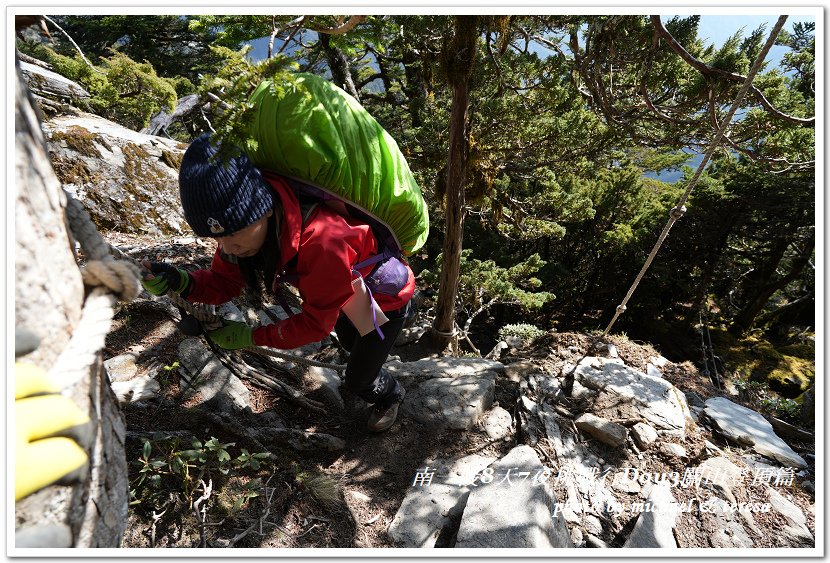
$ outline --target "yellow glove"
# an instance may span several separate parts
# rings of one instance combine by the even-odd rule
[[[87,471],[88,456],[78,442],[86,442],[91,430],[90,419],[68,398],[59,394],[59,390],[41,369],[31,364],[15,363],[15,499],[18,500],[46,486],[57,483],[63,484],[85,479]]]

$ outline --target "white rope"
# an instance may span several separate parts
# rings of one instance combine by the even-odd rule
[[[49,372],[54,381],[63,389],[70,387],[81,379],[90,375],[90,368],[98,359],[98,353],[105,345],[105,338],[111,327],[116,299],[105,287],[98,287],[93,289],[84,302],[80,320],[73,330],[73,334],[70,340],[58,357]]]
[[[139,271],[135,265],[128,262],[114,260],[109,253],[109,246],[101,237],[83,206],[68,193],[66,212],[70,230],[89,260],[81,272],[84,285],[94,287],[84,302],[79,322],[73,329],[72,337],[48,373],[63,388],[67,388],[90,374],[90,367],[99,360],[98,355],[105,344],[105,339],[111,328],[116,296],[125,301],[133,300],[140,292]]]
[[[778,18],[764,46],[756,58],[744,82],[738,92],[730,108],[712,139],[702,160],[677,204],[671,211],[669,219],[631,287],[622,301],[617,307],[613,317],[601,335],[606,336],[619,316],[627,309],[626,305],[645,274],[673,225],[686,211],[685,203],[702,174],[704,169],[722,140],[726,130],[731,123],[732,119],[745,95],[751,86],[755,76],[760,70],[766,56],[774,44],[787,18],[785,14]]]

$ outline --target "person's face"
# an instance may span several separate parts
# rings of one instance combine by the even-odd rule
[[[265,216],[243,229],[229,236],[221,237],[215,237],[221,248],[228,254],[240,257],[249,257],[255,255],[263,245],[266,237],[268,225],[268,218],[272,215],[273,211],[269,211]]]

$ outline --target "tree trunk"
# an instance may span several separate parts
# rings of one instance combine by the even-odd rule
[[[36,334],[40,339],[40,346],[24,359],[48,371],[69,341],[81,316],[85,293],[74,251],[74,243],[67,230],[66,197],[50,163],[39,119],[18,67],[17,72],[15,130],[15,324]],[[73,547],[118,547],[126,525],[128,497],[127,465],[124,451],[125,423],[105,373],[99,353],[97,362],[92,365],[88,376],[62,390],[89,416],[95,428],[95,438],[88,452],[90,463],[89,479],[80,485],[47,487],[17,502],[15,506],[15,527],[19,530],[47,524],[58,524],[70,527]]]
[[[459,282],[465,211],[465,198],[464,187],[466,180],[469,134],[466,127],[469,102],[469,79],[475,61],[477,46],[477,16],[458,16],[455,25],[455,37],[446,48],[445,57],[448,78],[453,88],[453,94],[450,123],[446,195],[446,228],[443,246],[443,260],[433,333],[434,343],[443,347],[450,342],[455,325],[455,303]]]
[[[341,50],[331,44],[331,37],[324,33],[320,33],[319,40],[325,54],[332,76],[333,83],[342,88],[360,102],[360,97],[351,75],[350,64]]]
[[[747,302],[735,317],[731,328],[734,333],[740,334],[751,328],[756,318],[776,292],[783,289],[800,275],[812,256],[815,244],[814,230],[809,240],[804,242],[804,247],[800,254],[794,258],[789,272],[785,276],[775,277],[775,273],[783,257],[783,252],[779,255],[775,253],[774,260],[764,268],[765,273],[770,271],[770,275],[759,281],[766,282],[753,292]]]

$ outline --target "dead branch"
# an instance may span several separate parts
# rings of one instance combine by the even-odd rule
[[[208,500],[212,493],[212,479],[209,479],[207,484],[202,480],[200,480],[200,484],[204,492],[193,504],[193,511],[199,526],[200,540],[200,547],[207,547],[206,534],[205,530],[206,526],[206,519],[207,505],[201,507],[202,503]]]
[[[364,21],[367,16],[352,16],[344,24],[341,17],[337,27],[331,28],[316,27],[315,26],[309,28],[319,33],[324,33],[328,35],[340,35],[345,34]]]
[[[271,377],[254,368],[241,360],[235,358],[208,338],[205,338],[210,348],[220,361],[238,377],[250,381],[256,381],[301,406],[319,414],[325,414],[324,404],[307,398],[299,391],[290,385]]]
[[[746,80],[746,76],[712,67],[697,59],[680,44],[663,25],[659,15],[652,15],[650,18],[656,34],[665,41],[675,53],[691,66],[708,78],[721,77],[737,83],[742,83]],[[766,111],[778,118],[796,124],[808,127],[815,127],[815,118],[801,118],[789,115],[775,108],[755,86],[751,85],[750,90]]]

